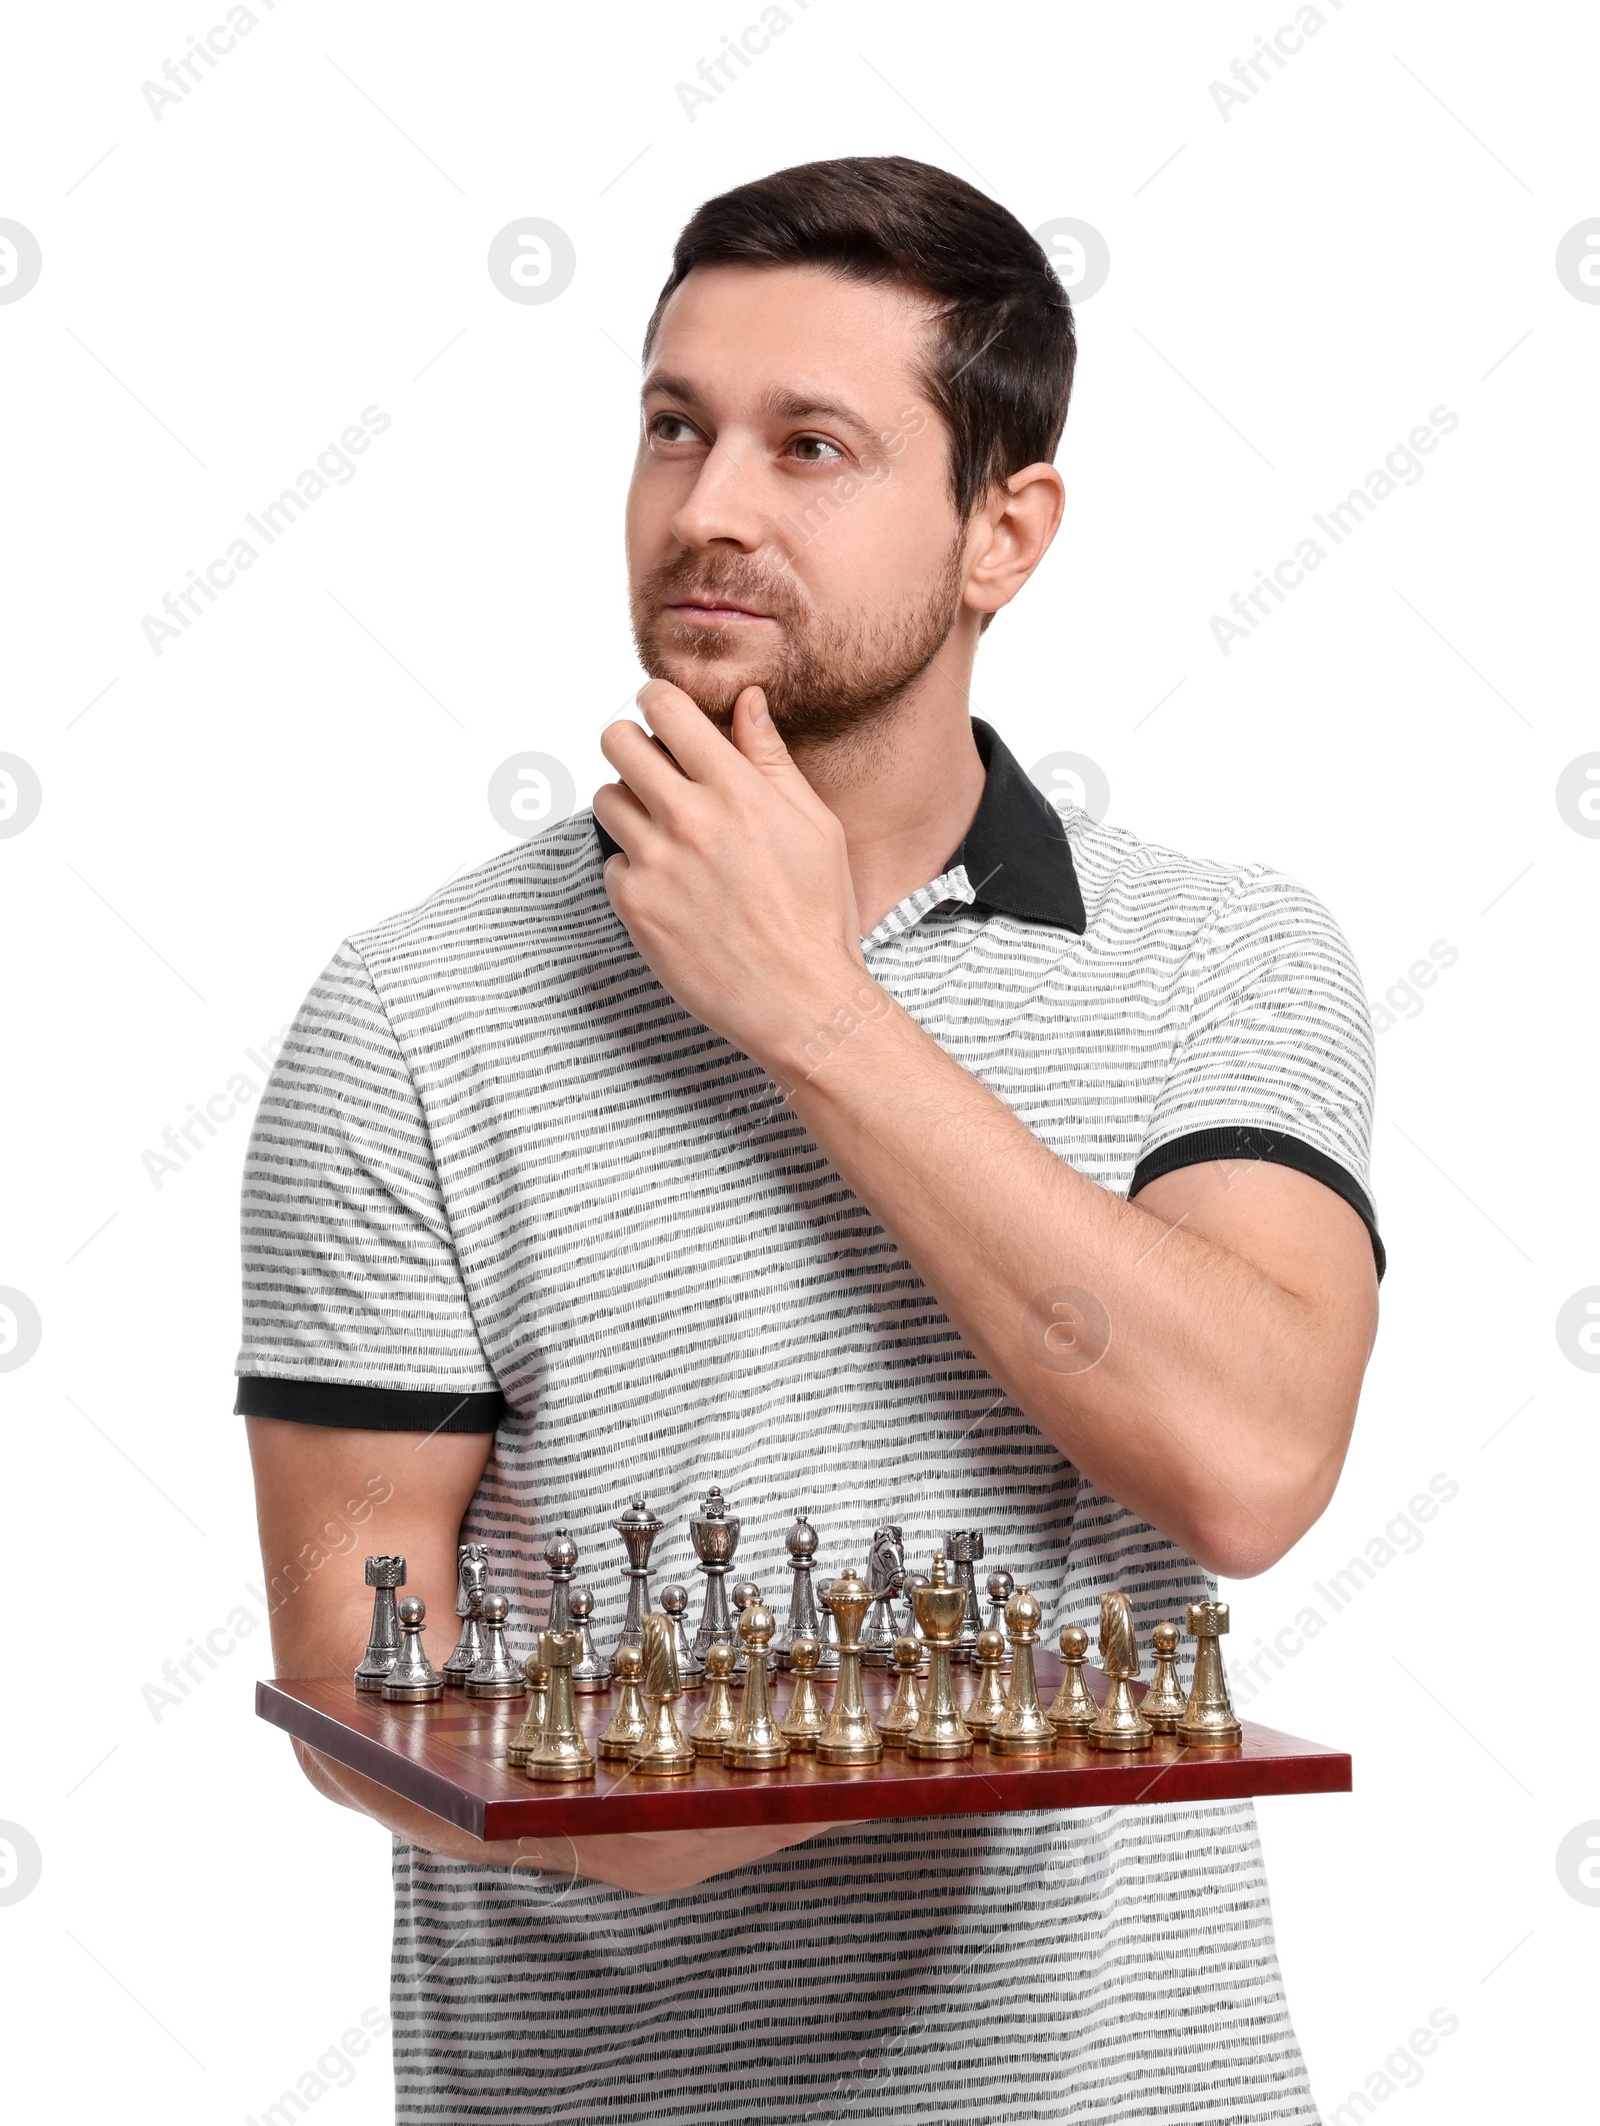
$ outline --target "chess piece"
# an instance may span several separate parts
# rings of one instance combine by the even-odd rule
[[[1225,1603],[1206,1601],[1187,1605],[1186,1629],[1197,1641],[1192,1687],[1176,1732],[1185,1747],[1234,1745],[1242,1739],[1242,1729],[1229,1700],[1220,1651],[1220,1636],[1229,1630],[1229,1606]]]
[[[664,1524],[654,1515],[643,1499],[636,1499],[612,1526],[622,1539],[629,1562],[620,1570],[627,1583],[625,1616],[613,1653],[611,1669],[615,1674],[615,1653],[623,1644],[642,1648],[642,1620],[650,1607],[648,1582],[653,1573],[648,1561],[653,1543]]]
[[[986,1627],[1000,1632],[1004,1645],[1006,1629],[1005,1609],[1014,1591],[1015,1583],[1011,1573],[1001,1568],[988,1574],[986,1589],[990,1604],[990,1613]],[[1004,1665],[1010,1668],[1009,1648]]]
[[[482,1651],[478,1662],[466,1680],[465,1691],[468,1698],[497,1700],[521,1697],[525,1688],[523,1678],[510,1656],[505,1639],[505,1624],[509,1609],[508,1599],[502,1592],[490,1591],[481,1596],[482,1632]]]
[[[549,1702],[549,1672],[536,1652],[528,1656],[524,1663],[524,1676],[529,1688],[529,1702],[522,1725],[507,1746],[506,1759],[508,1766],[524,1770],[529,1752],[538,1743],[544,1728]]]
[[[691,1537],[706,1584],[702,1617],[693,1642],[694,1654],[703,1661],[711,1644],[719,1642],[734,1646],[733,1622],[729,1613],[725,1582],[738,1544],[740,1520],[728,1514],[722,1492],[714,1485],[707,1495],[701,1516],[690,1518]]]
[[[705,1707],[689,1738],[696,1755],[720,1759],[726,1745],[732,1741],[737,1723],[737,1713],[730,1683],[735,1657],[733,1645],[718,1640],[706,1651],[705,1660],[708,1694]]]
[[[850,1567],[827,1589],[827,1601],[839,1633],[840,1667],[826,1724],[814,1747],[819,1763],[854,1765],[880,1762],[883,1754],[883,1743],[867,1709],[862,1691],[860,1629],[872,1599],[869,1588]]]
[[[984,1539],[980,1531],[946,1532],[945,1553],[954,1583],[963,1588],[966,1598],[964,1612],[952,1649],[952,1660],[970,1662],[974,1657],[977,1633],[983,1627],[975,1581],[975,1567],[984,1557]]]
[[[723,1763],[730,1768],[748,1770],[778,1769],[787,1763],[791,1751],[772,1718],[770,1702],[766,1649],[776,1630],[776,1622],[757,1594],[744,1606],[738,1627],[747,1652],[744,1697],[733,1737],[723,1750]]]
[[[819,1671],[824,1674],[837,1674],[840,1662],[840,1653],[837,1624],[832,1612],[827,1587],[817,1589],[817,1600],[819,1616]]]
[[[645,1737],[649,1723],[639,1684],[645,1663],[641,1647],[625,1640],[617,1647],[613,1662],[615,1679],[620,1687],[618,1703],[609,1723],[597,1740],[596,1751],[601,1758],[625,1760]]]
[[[1157,1623],[1152,1632],[1152,1644],[1156,1665],[1155,1675],[1139,1707],[1154,1732],[1166,1734],[1175,1733],[1186,1709],[1185,1695],[1177,1674],[1176,1657],[1180,1634],[1175,1622]]]
[[[1085,1682],[1083,1667],[1089,1643],[1088,1633],[1080,1627],[1067,1625],[1060,1634],[1060,1646],[1064,1667],[1062,1682],[1054,1700],[1047,1710],[1047,1715],[1059,1738],[1086,1738],[1098,1715],[1099,1709]]]
[[[1129,1599],[1121,1592],[1106,1592],[1102,1597],[1099,1642],[1102,1667],[1112,1686],[1089,1731],[1088,1739],[1094,1748],[1123,1751],[1147,1748],[1153,1732],[1132,1699],[1127,1683],[1139,1674],[1140,1664]]]
[[[1012,1596],[1006,1606],[1007,1634],[1012,1654],[1012,1678],[1004,1710],[989,1735],[990,1746],[1000,1755],[1044,1755],[1056,1750],[1056,1731],[1040,1705],[1033,1652],[1043,1615],[1040,1605],[1025,1585]]]
[[[735,1665],[733,1679],[736,1686],[743,1683],[748,1661],[748,1646],[740,1630],[744,1612],[751,1604],[760,1602],[760,1588],[753,1580],[742,1579],[732,1588],[733,1624],[730,1639],[735,1649]]]
[[[872,1599],[861,1633],[863,1666],[887,1669],[891,1665],[893,1641],[899,1632],[893,1602],[904,1580],[905,1566],[902,1529],[894,1525],[876,1529],[868,1559],[867,1583]]]
[[[929,1575],[918,1572],[911,1572],[906,1575],[902,1589],[905,1599],[906,1619],[904,1627],[905,1634],[916,1638],[925,1651],[926,1645],[921,1626],[917,1619],[915,1601],[917,1589],[931,1585]]]
[[[803,1635],[794,1641],[791,1653],[794,1686],[787,1713],[778,1730],[792,1750],[811,1751],[828,1720],[817,1692],[816,1675],[821,1649],[817,1638]]]
[[[578,1547],[566,1528],[558,1528],[547,1544],[544,1553],[551,1583],[549,1609],[545,1630],[564,1631],[571,1628],[569,1597],[578,1555]]]
[[[979,1683],[971,1700],[963,1710],[964,1722],[978,1739],[987,1739],[1006,1707],[1006,1688],[1003,1678],[1006,1643],[1004,1633],[987,1626],[979,1635],[974,1654],[980,1671]]]
[[[576,1628],[557,1632],[545,1631],[540,1638],[540,1660],[549,1672],[549,1703],[541,1734],[528,1752],[524,1767],[525,1777],[534,1782],[572,1782],[593,1776],[596,1759],[577,1726],[571,1671],[583,1652],[583,1636]]]
[[[895,1697],[890,1708],[877,1723],[881,1739],[886,1749],[904,1747],[920,1716],[922,1704],[922,1693],[917,1672],[923,1658],[923,1643],[913,1635],[905,1634],[895,1640],[893,1654],[898,1679]]]
[[[687,1589],[678,1583],[666,1585],[660,1592],[660,1612],[668,1618],[673,1628],[676,1658],[679,1666],[680,1680],[686,1689],[696,1688],[704,1677],[704,1661],[695,1654],[684,1620],[689,1600]]]
[[[629,1756],[630,1773],[657,1776],[680,1776],[693,1771],[697,1755],[681,1731],[672,1707],[683,1695],[676,1661],[673,1629],[667,1617],[653,1612],[645,1617],[643,1627],[644,1674],[641,1692],[651,1709],[645,1734]]]
[[[787,1618],[783,1629],[773,1643],[778,1668],[783,1669],[790,1667],[794,1641],[801,1636],[821,1640],[812,1582],[818,1538],[806,1512],[800,1512],[785,1537],[785,1549],[790,1559],[791,1585]]]
[[[407,1596],[398,1603],[397,1616],[402,1636],[402,1643],[394,1664],[382,1679],[381,1694],[387,1702],[422,1702],[443,1700],[444,1685],[422,1648],[421,1638],[427,1606],[421,1597]]]
[[[394,1591],[406,1583],[406,1559],[402,1556],[380,1555],[365,1559],[365,1584],[375,1590],[373,1614],[365,1655],[355,1670],[353,1680],[357,1691],[379,1693],[400,1652],[401,1636]]]
[[[590,1622],[594,1604],[593,1592],[585,1586],[573,1586],[568,1599],[570,1628],[578,1632],[582,1643],[582,1651],[571,1672],[572,1689],[580,1694],[603,1692],[609,1688],[610,1676],[608,1664],[597,1654]]]
[[[953,1582],[943,1552],[934,1556],[929,1584],[917,1589],[914,1599],[917,1616],[931,1655],[931,1671],[919,1718],[906,1743],[907,1755],[921,1759],[951,1759],[971,1755],[974,1740],[956,1705],[953,1694],[951,1665],[952,1653],[966,1613],[967,1589]]]
[[[488,1557],[485,1546],[475,1543],[458,1544],[458,1588],[455,1612],[462,1625],[457,1644],[440,1671],[447,1686],[462,1688],[481,1655],[481,1598],[487,1589]]]

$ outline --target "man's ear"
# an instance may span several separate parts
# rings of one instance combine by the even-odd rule
[[[983,625],[1016,596],[1038,566],[1052,542],[1064,513],[1064,482],[1054,466],[1041,461],[1027,467],[996,486],[974,514],[969,543],[970,562],[962,598],[966,607],[985,615]]]

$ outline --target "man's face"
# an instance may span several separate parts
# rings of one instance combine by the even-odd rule
[[[778,726],[790,740],[834,738],[877,718],[937,656],[961,609],[964,549],[948,486],[948,434],[917,376],[928,349],[927,305],[904,291],[855,283],[818,269],[722,266],[693,271],[667,306],[653,346],[643,391],[643,432],[626,514],[632,628],[644,669],[681,687],[724,727],[742,687],[759,683]]]

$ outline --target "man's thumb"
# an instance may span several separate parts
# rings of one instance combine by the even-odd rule
[[[735,704],[733,724],[733,742],[752,764],[765,769],[794,767],[787,748],[768,710],[765,694],[759,686],[750,686],[743,689]]]

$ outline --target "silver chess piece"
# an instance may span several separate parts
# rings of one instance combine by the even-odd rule
[[[701,1515],[690,1519],[691,1537],[706,1584],[702,1616],[693,1641],[694,1654],[702,1661],[712,1643],[736,1644],[733,1620],[729,1612],[725,1582],[738,1544],[740,1520],[728,1513],[721,1489],[713,1486],[706,1497]]]
[[[827,1587],[820,1587],[816,1590],[820,1624],[820,1654],[818,1674],[836,1675],[840,1669],[841,1661],[837,1621],[833,1613]]]
[[[954,1583],[965,1591],[966,1607],[952,1650],[952,1660],[970,1662],[974,1659],[977,1635],[983,1626],[976,1586],[975,1567],[984,1558],[984,1538],[979,1530],[947,1532],[945,1539],[945,1553]]]
[[[785,1537],[785,1547],[791,1562],[791,1587],[787,1620],[774,1645],[778,1668],[787,1670],[792,1664],[792,1651],[795,1640],[801,1638],[819,1639],[820,1633],[812,1580],[818,1537],[807,1512],[800,1512]]]
[[[522,1697],[525,1687],[525,1679],[510,1655],[506,1645],[505,1625],[510,1606],[506,1594],[490,1590],[480,1598],[482,1620],[482,1649],[478,1663],[466,1680],[465,1691],[468,1698],[497,1700]]]
[[[904,1597],[904,1610],[903,1635],[909,1635],[925,1646],[926,1640],[916,1609],[915,1599],[917,1591],[931,1584],[929,1575],[915,1571],[906,1573],[901,1591]]]
[[[868,1559],[867,1583],[872,1599],[860,1634],[863,1666],[885,1669],[892,1665],[894,1640],[899,1634],[899,1623],[893,1606],[904,1580],[905,1566],[902,1529],[893,1525],[875,1531]]]
[[[545,1547],[544,1553],[551,1583],[549,1613],[545,1629],[553,1631],[563,1631],[571,1628],[569,1600],[579,1549],[566,1528],[558,1528]]]
[[[988,1575],[986,1587],[990,1605],[990,1612],[985,1629],[998,1630],[1005,1639],[1007,1631],[1005,1611],[1015,1588],[1014,1575],[1003,1569],[997,1569]],[[1011,1665],[1009,1642],[1007,1642],[1007,1653],[1003,1664],[1008,1670]]]
[[[643,1649],[643,1618],[650,1610],[648,1582],[653,1575],[649,1562],[652,1545],[663,1524],[642,1499],[634,1499],[626,1512],[612,1526],[624,1543],[628,1561],[621,1571],[628,1583],[625,1616],[613,1653],[612,1668],[615,1672],[614,1653],[626,1644]]]
[[[574,1692],[581,1694],[605,1691],[610,1683],[609,1664],[599,1656],[595,1647],[590,1622],[594,1604],[593,1592],[587,1587],[574,1586],[569,1593],[569,1629],[577,1634],[581,1642],[581,1654],[571,1667],[571,1686]]]
[[[687,1689],[697,1688],[704,1679],[706,1662],[695,1654],[684,1620],[689,1601],[688,1589],[677,1583],[671,1583],[660,1591],[660,1611],[671,1624],[681,1684]]]
[[[487,1591],[488,1555],[484,1545],[476,1543],[458,1544],[458,1587],[455,1613],[462,1623],[457,1644],[440,1671],[447,1686],[462,1688],[482,1653],[481,1618],[482,1595]]]
[[[373,1615],[365,1655],[353,1673],[356,1691],[379,1693],[401,1650],[401,1633],[396,1607],[396,1589],[404,1585],[408,1574],[404,1556],[382,1555],[365,1559],[365,1584],[375,1590]]]
[[[387,1702],[422,1702],[443,1700],[445,1686],[422,1648],[421,1639],[427,1607],[421,1597],[407,1596],[397,1604],[397,1614],[402,1636],[402,1645],[393,1666],[383,1680],[380,1691]]]

